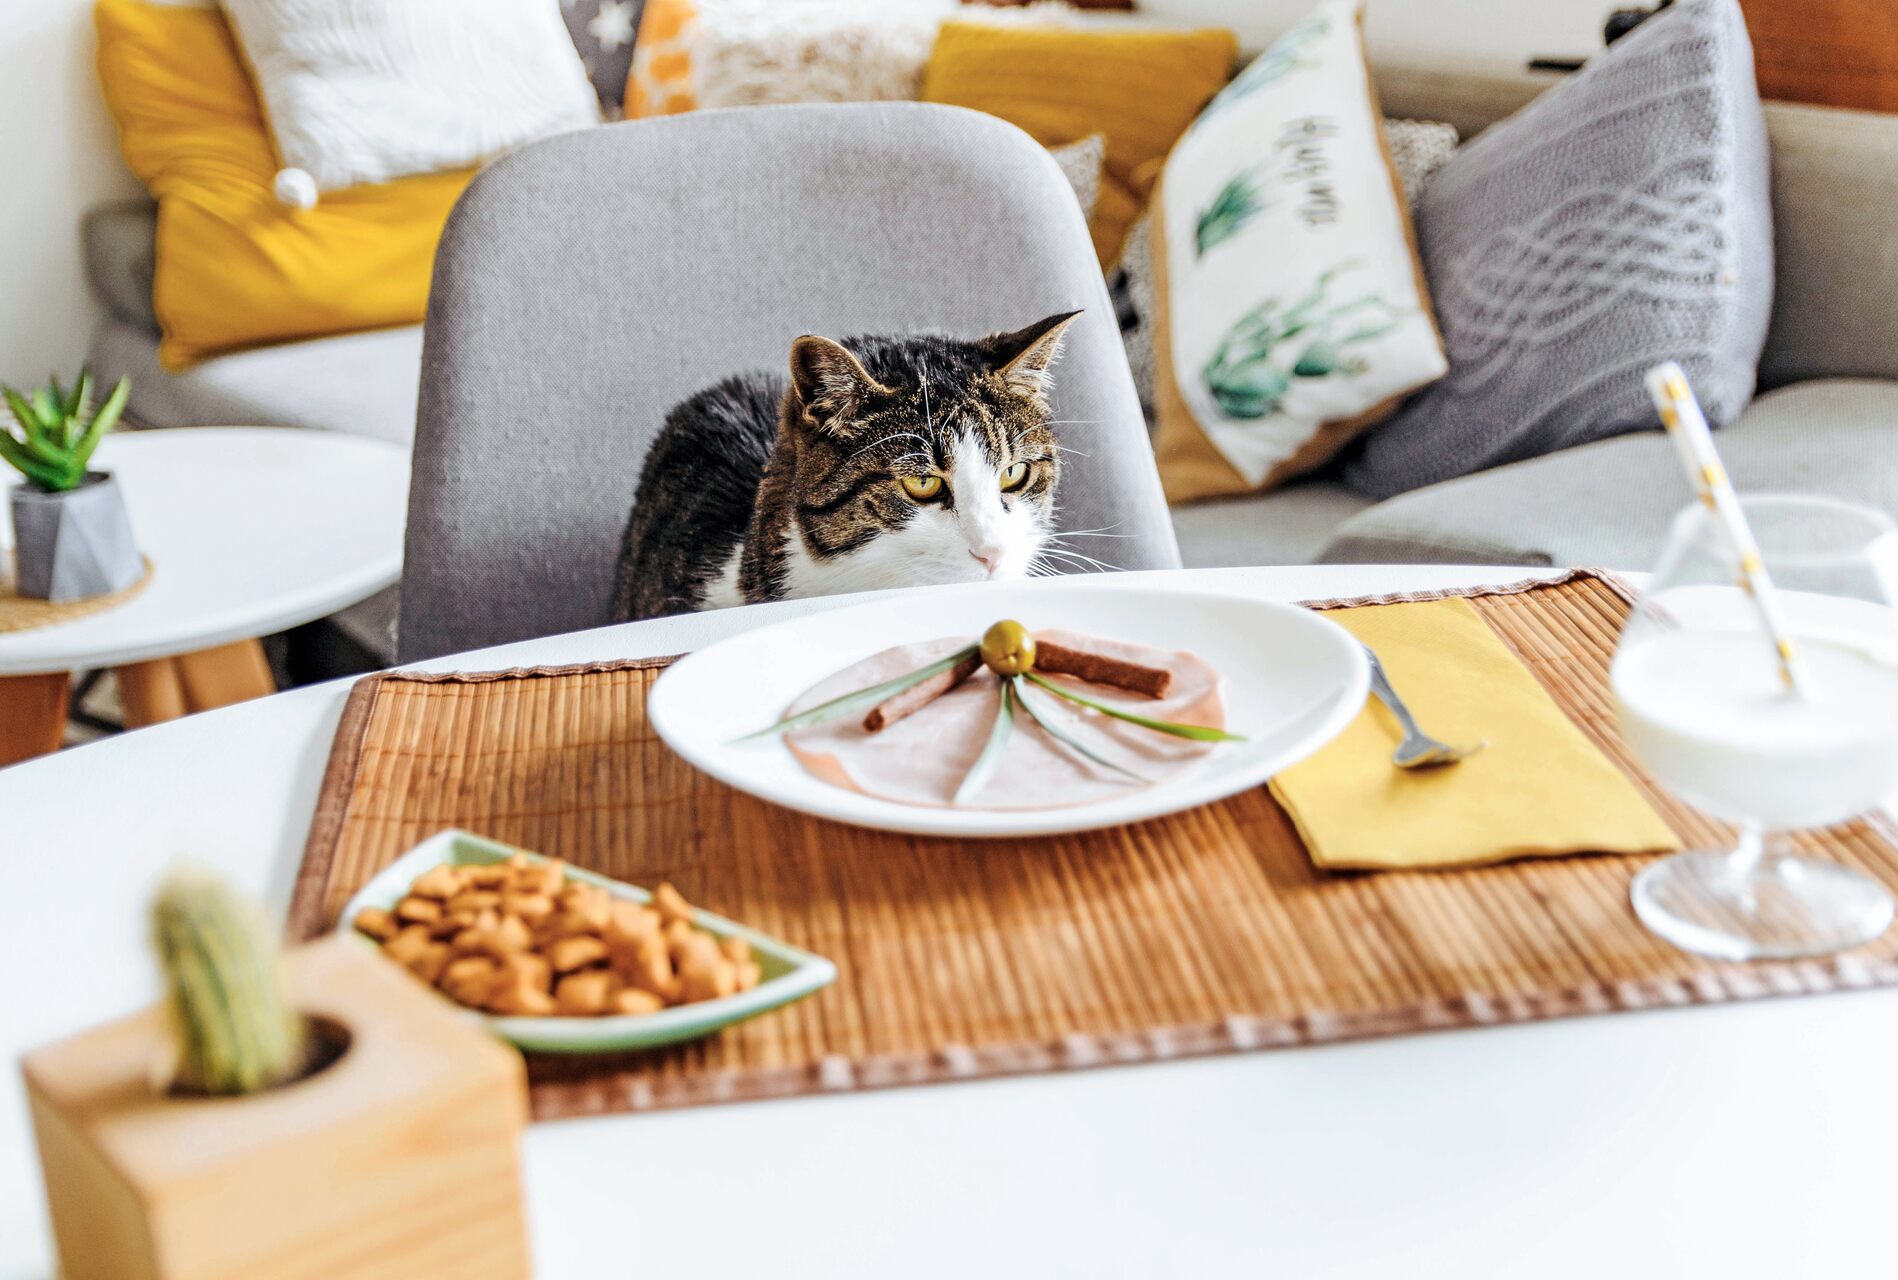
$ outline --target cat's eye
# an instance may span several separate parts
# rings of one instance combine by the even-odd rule
[[[1005,492],[1011,492],[1021,487],[1028,478],[1029,470],[1029,465],[1026,461],[1014,463],[1002,472],[1000,479],[1000,489]]]
[[[908,496],[918,501],[929,501],[939,496],[943,488],[943,481],[940,476],[932,475],[923,476],[905,475],[900,478],[900,483]]]

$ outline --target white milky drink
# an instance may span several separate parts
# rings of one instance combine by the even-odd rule
[[[1825,638],[1802,637],[1797,640],[1811,689],[1803,698],[1784,687],[1768,640],[1757,632],[1688,629],[1655,632],[1621,648],[1611,673],[1621,732],[1642,763],[1663,786],[1711,816],[1735,822],[1756,822],[1769,830],[1828,825],[1862,813],[1898,793],[1898,665],[1865,649]]]

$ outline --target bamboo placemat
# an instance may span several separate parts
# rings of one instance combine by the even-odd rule
[[[689,899],[833,959],[841,977],[820,995],[695,1044],[639,1058],[529,1058],[536,1119],[1093,1066],[1572,1015],[1898,984],[1898,936],[1831,960],[1734,966],[1697,960],[1651,937],[1631,914],[1626,888],[1641,859],[1580,855],[1453,872],[1330,874],[1315,871],[1287,818],[1263,787],[1192,812],[1108,831],[1025,841],[956,841],[871,832],[809,819],[743,796],[695,772],[660,744],[644,721],[644,694],[668,659],[468,675],[379,675],[357,685],[337,737],[291,910],[296,937],[326,931],[352,892],[404,850],[450,825],[551,854],[642,886],[670,878]],[[1464,593],[1584,730],[1645,787],[1662,814],[1689,843],[1725,835],[1645,781],[1615,734],[1606,670],[1629,599],[1613,580],[1586,570],[1560,580],[1486,591],[1319,602],[1324,609]],[[1883,818],[1799,838],[1805,848],[1898,885],[1898,833]]]

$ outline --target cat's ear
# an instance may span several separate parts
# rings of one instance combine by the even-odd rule
[[[992,364],[1012,392],[1045,401],[1049,386],[1048,370],[1060,350],[1065,330],[1081,312],[1077,310],[1049,316],[1018,331],[995,334],[981,340]]]
[[[833,340],[814,335],[803,335],[793,342],[790,355],[791,383],[805,420],[813,427],[841,434],[847,432],[849,419],[870,396],[889,393],[887,388],[876,382],[846,348]]]

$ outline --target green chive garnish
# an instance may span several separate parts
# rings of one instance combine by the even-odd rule
[[[1031,671],[1025,674],[1026,679],[1057,696],[1115,718],[1155,731],[1195,741],[1210,742],[1242,742],[1244,738],[1216,728],[1152,719],[1103,704],[1058,686]]]
[[[1139,774],[1100,755],[1069,734],[1057,727],[1039,714],[1028,699],[1024,677],[1016,676],[1012,682],[1016,701],[1034,723],[1050,736],[1073,752],[1100,766],[1139,782],[1150,781]]]
[[[904,691],[939,673],[950,669],[978,652],[978,646],[970,645],[917,670],[873,686],[837,697],[755,732],[735,739],[740,742],[777,735],[811,726],[857,710],[867,709],[888,698]]]
[[[1001,697],[998,712],[988,740],[981,754],[968,771],[953,797],[953,804],[965,804],[984,787],[996,771],[1010,738],[1013,714],[1013,700],[1011,684],[1003,680],[999,685]]]

